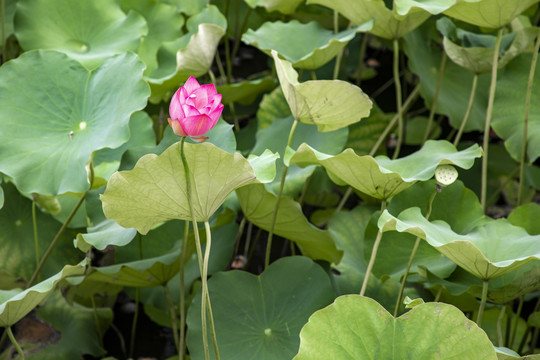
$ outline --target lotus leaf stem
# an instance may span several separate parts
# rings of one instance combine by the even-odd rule
[[[479,327],[481,327],[483,315],[487,299],[488,289],[488,279],[484,279],[483,282],[482,292],[480,305],[479,308],[476,322]]]
[[[518,191],[518,205],[521,205],[523,202],[523,196],[525,185],[525,175],[524,177],[525,164],[527,156],[527,144],[528,136],[529,116],[533,82],[534,84],[534,78],[537,61],[538,57],[538,53],[540,49],[540,28],[536,40],[535,45],[535,49],[533,52],[527,87],[524,118],[523,131],[522,145],[520,163],[520,181]]]
[[[454,140],[454,141],[453,145],[457,147],[461,139],[461,137],[464,131],[464,129],[469,119],[471,113],[475,98],[479,75],[475,73],[471,87],[471,90],[468,105],[464,116],[461,123],[460,127]]]
[[[182,241],[182,246],[180,258],[179,272],[180,284],[179,292],[180,296],[180,347],[179,360],[184,360],[186,347],[185,340],[186,315],[185,306],[185,267],[187,251],[187,246],[189,239],[189,228],[190,226],[189,221],[186,220],[184,226],[184,231]]]
[[[362,76],[363,70],[365,65],[364,60],[365,54],[366,52],[369,35],[368,33],[364,33],[362,37],[362,41],[360,46],[360,50],[357,69],[357,78],[356,82],[357,86],[361,86]]]
[[[178,352],[180,352],[180,348],[178,332],[177,325],[177,318],[175,306],[171,296],[170,291],[168,288],[167,284],[162,284],[163,288],[166,298],[169,310],[170,317],[172,328],[174,341]]]
[[[442,54],[439,70],[437,82],[435,91],[428,119],[428,122],[425,130],[424,137],[422,143],[424,143],[428,140],[431,130],[439,97],[445,69],[447,57],[445,52],[443,50]]]
[[[16,340],[16,339],[13,334],[11,329],[11,325],[6,328],[6,331],[11,342],[16,349],[21,358],[21,360],[24,360],[25,358],[24,352]]]
[[[417,237],[409,258],[407,265],[400,287],[395,307],[394,313],[394,317],[397,317],[406,282],[408,275],[414,259],[415,255],[420,244],[421,238]],[[426,218],[428,221],[432,211],[433,202],[435,198],[439,191],[435,189],[432,192],[428,201],[428,206],[425,218]]]
[[[206,234],[206,241],[207,241],[205,250],[203,268],[203,279],[205,279],[206,285],[206,300],[207,306],[206,306],[209,317],[212,338],[215,354],[216,359],[219,360],[220,358],[218,349],[217,336],[216,336],[214,320],[211,306],[210,302],[210,298],[207,284],[208,270],[209,259],[211,246],[211,229],[208,220],[204,222]]]
[[[137,326],[139,313],[140,293],[140,288],[136,287],[135,290],[135,311],[133,316],[131,329],[130,338],[129,354],[127,355],[132,359],[135,345],[135,343]],[[142,241],[142,237],[140,233],[137,234],[138,240],[139,260],[143,259]]]
[[[270,260],[272,241],[276,221],[279,208],[279,204],[282,194],[284,186],[288,168],[288,166],[284,164],[283,169],[279,190],[276,197],[276,201],[272,216],[268,237],[265,258],[265,269],[269,266]],[[298,119],[295,119],[291,128],[289,135],[286,149],[291,146],[294,133],[298,123]]]
[[[512,322],[512,326],[510,339],[508,344],[507,345],[508,348],[512,348],[514,343],[517,332],[518,325],[518,321],[520,317],[523,308],[524,300],[524,295],[519,296],[519,302],[517,310]]]
[[[36,268],[38,268],[40,259],[39,254],[40,254],[39,247],[39,241],[37,225],[36,212],[36,200],[34,199],[32,203],[32,220],[33,226],[34,242],[35,252]]]
[[[502,26],[498,31],[493,55],[491,77],[491,81],[489,93],[488,104],[486,114],[486,118],[483,136],[483,147],[484,155],[482,161],[481,191],[481,205],[485,213],[486,207],[487,177],[488,157],[488,150],[489,144],[491,123],[493,115],[493,109],[495,96],[497,77],[498,60],[503,30]]]
[[[502,324],[506,311],[506,306],[501,306],[500,312],[497,321],[497,327],[496,325],[497,331],[497,336],[498,346],[503,348],[504,344],[504,343],[502,331]]]
[[[0,64],[4,63],[7,59],[6,52],[6,44],[5,27],[6,19],[5,12],[6,14],[5,7],[5,0],[0,0],[0,14],[1,34],[2,54]]]
[[[372,250],[372,251],[368,265],[366,271],[361,289],[360,294],[362,296],[365,294],[369,280],[370,275],[375,262],[376,257],[377,253],[382,237],[382,232],[379,228]],[[386,200],[382,199],[380,213],[382,213],[386,208]]]
[[[398,129],[397,144],[395,148],[394,153],[392,158],[394,159],[398,158],[401,148],[403,142],[404,132],[404,120],[402,106],[403,108],[402,97],[402,91],[399,73],[399,40],[396,38],[394,38],[393,43],[393,70],[395,90],[396,101],[396,105],[398,118]]]

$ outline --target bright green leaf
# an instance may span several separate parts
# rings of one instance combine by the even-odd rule
[[[273,78],[269,76],[258,78],[258,79],[225,85],[220,85],[216,86],[217,93],[222,94],[222,103],[226,105],[233,102],[237,102],[241,104],[247,105],[252,103],[260,93],[269,91],[275,88],[275,82]]]
[[[472,321],[467,319],[461,311],[453,306],[441,303],[425,303],[417,306],[400,317],[395,318],[373,299],[356,295],[348,295],[337,298],[333,304],[313,314],[300,333],[301,342],[299,351],[293,360],[344,359],[404,359],[431,360],[435,358],[442,359],[454,359],[458,357],[465,360],[497,359],[492,344],[484,332]]]
[[[48,49],[62,51],[91,69],[96,67],[112,56],[130,50],[136,50],[139,45],[142,36],[147,33],[147,26],[143,17],[135,12],[129,12],[127,17],[122,11],[117,3],[106,0],[78,1],[74,2],[70,0],[19,0],[15,17],[15,33],[24,50],[41,49]]]
[[[142,79],[143,65],[134,54],[126,53],[109,58],[97,69],[89,71],[76,61],[61,53],[54,51],[34,51],[25,53],[18,58],[3,65],[0,69],[0,157],[0,170],[11,177],[22,192],[55,195],[70,192],[83,193],[89,186],[85,166],[93,151],[107,147],[116,148],[129,140],[129,120],[132,113],[145,107],[149,92],[148,86]]]
[[[259,277],[243,271],[221,272],[213,275],[208,284],[220,354],[223,359],[264,360],[289,359],[296,353],[299,343],[298,333],[312,313],[330,303],[335,296],[327,275],[317,264],[306,258],[297,256],[284,258],[272,263]],[[200,298],[200,291],[189,308],[187,320],[189,330],[187,338],[189,351],[193,360],[205,359],[202,341]]]

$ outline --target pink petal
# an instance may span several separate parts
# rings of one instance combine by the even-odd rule
[[[185,136],[187,136],[183,130],[181,125],[179,121],[168,118],[169,125],[170,125],[176,135],[184,137]]]
[[[200,88],[200,86],[197,80],[192,76],[190,76],[188,80],[185,83],[183,87],[186,91],[189,97],[196,89]]]
[[[217,91],[214,84],[204,84],[206,85],[202,85],[201,88],[202,89],[206,92],[208,98],[211,98],[217,94]]]
[[[203,135],[210,130],[214,124],[213,121],[210,117],[204,114],[199,115],[187,117],[182,123],[182,127],[185,133],[189,136],[196,136]]]
[[[195,107],[200,110],[206,106],[207,106],[209,98],[206,90],[202,87],[198,89],[197,89],[190,95],[190,99],[192,99]]]
[[[180,103],[179,98],[180,88],[173,96],[170,103],[169,112],[170,116],[174,119],[177,119],[184,116],[183,112],[181,108],[181,101]]]
[[[187,104],[183,105],[182,105],[184,116],[185,114],[184,119],[185,117],[196,116],[201,115],[201,112],[196,108]]]

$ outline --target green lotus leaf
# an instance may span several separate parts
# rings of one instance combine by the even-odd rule
[[[170,0],[169,3],[176,5],[179,11],[189,16],[191,16],[199,13],[207,7],[209,0]]]
[[[112,220],[105,220],[104,222],[88,228],[88,233],[84,234],[78,234],[73,244],[82,251],[87,252],[93,247],[99,250],[104,250],[108,245],[123,246],[129,243],[136,236],[136,229],[125,229]]]
[[[242,41],[248,44],[256,47],[267,54],[271,56],[271,50],[275,50],[296,68],[313,70],[322,66],[335,57],[347,45],[349,41],[355,37],[356,33],[368,31],[372,28],[373,22],[370,21],[360,26],[349,29],[338,33],[334,33],[324,28],[318,23],[314,21],[304,24],[296,20],[285,23],[280,21],[274,22],[266,22],[256,31],[249,29],[242,37]],[[296,34],[292,38],[290,34]],[[283,39],[288,39],[288,41],[283,41]]]
[[[263,183],[267,183],[272,181],[276,176],[276,169],[275,162],[279,157],[279,153],[273,153],[267,148],[261,155],[262,156],[251,155],[247,158],[250,164],[256,177]]]
[[[508,221],[514,225],[519,226],[525,229],[528,233],[532,235],[536,235],[540,234],[540,223],[537,221],[540,217],[540,205],[533,203],[527,203],[529,204],[524,204],[516,208],[510,213],[508,217]]]
[[[152,89],[151,101],[157,103],[168,98],[168,92],[177,89],[181,83],[185,81],[191,76],[197,77],[205,74],[213,63],[218,43],[225,33],[227,23],[225,18],[214,5],[208,7],[202,12],[188,19],[186,26],[189,32],[177,40],[162,43],[157,54],[158,68],[145,77],[150,84]]]
[[[297,74],[290,62],[280,59],[276,51],[272,50],[272,52],[281,86],[294,118],[303,123],[315,124],[321,132],[336,130],[357,122],[369,115],[372,103],[368,96],[358,87],[342,80],[315,80],[299,83]]]
[[[268,12],[278,11],[284,14],[293,14],[295,10],[304,0],[257,0],[265,7]]]
[[[502,347],[495,347],[495,350],[497,355],[497,359],[500,360],[510,360],[514,359],[531,360],[540,360],[540,354],[533,355],[529,355],[521,357],[519,354],[510,349]]]
[[[306,4],[316,4],[328,7],[337,11],[347,18],[354,24],[359,25],[374,19],[373,29],[370,31],[375,35],[387,39],[391,39],[400,38],[420,25],[431,16],[428,11],[440,12],[444,9],[448,7],[453,0],[447,0],[439,1],[435,0],[423,1],[405,0],[400,2],[396,7],[394,11],[388,8],[383,0],[308,0]]]
[[[257,118],[257,131],[268,128],[273,124],[275,119],[284,119],[291,116],[291,112],[283,93],[280,87],[276,87],[271,93],[264,95],[259,105],[256,116]]]
[[[321,230],[310,224],[303,213],[300,205],[291,198],[284,196],[280,198],[278,211],[274,229],[275,234],[295,242],[302,252],[302,254],[313,259],[321,259],[329,262],[338,263],[341,257],[341,252],[336,249],[334,242],[328,231]],[[260,184],[245,186],[236,190],[237,195],[244,214],[248,220],[260,228],[269,231],[273,213],[276,202],[276,196],[266,191],[264,185]]]
[[[12,183],[3,184],[5,193],[5,205],[0,211],[0,260],[2,277],[6,278],[11,277],[21,288],[30,279],[36,267],[36,259],[32,217],[32,202],[20,195]],[[80,262],[82,254],[74,249],[71,240],[75,237],[77,232],[67,229],[60,238],[57,246],[44,266],[41,272],[42,279],[56,274],[65,264]],[[39,250],[41,256],[44,252],[62,225],[49,215],[38,210],[36,214],[37,229],[39,237]]]
[[[474,360],[483,359],[497,359],[492,345],[485,332],[472,321],[467,319],[461,311],[453,306],[441,303],[425,303],[419,305],[396,319],[374,300],[357,295],[348,295],[337,298],[333,304],[313,314],[300,333],[301,342],[299,351],[293,360],[342,359],[365,359],[369,358],[394,359],[453,359],[457,358]]]
[[[444,14],[461,21],[467,22],[480,27],[491,28],[499,28],[506,25],[532,5],[540,0],[507,0],[503,1],[495,0],[458,0],[457,4],[444,11]]]
[[[140,233],[145,234],[157,224],[173,219],[187,220],[191,218],[186,192],[187,190],[179,143],[175,143],[159,156],[152,154],[143,156],[137,163],[133,170],[117,172],[110,179],[105,193],[101,197],[105,215],[124,227],[137,229]],[[197,221],[206,221],[217,210],[232,191],[239,187],[258,181],[248,161],[239,154],[230,154],[209,143],[184,145],[184,150],[191,174],[193,210]]]
[[[43,360],[67,360],[80,359],[83,353],[99,357],[105,354],[105,350],[100,346],[101,338],[112,322],[113,316],[112,310],[108,308],[89,308],[75,303],[70,305],[58,290],[47,301],[45,305],[38,308],[36,312],[37,319],[25,319],[25,321],[15,325],[15,332],[20,333],[40,329],[40,336],[36,336],[31,342],[20,341],[20,345],[26,352],[26,358],[30,360],[36,359]],[[44,332],[42,327],[48,328]]]
[[[422,238],[448,258],[464,269],[478,278],[488,280],[511,272],[540,258],[540,235],[534,236],[529,235],[524,229],[510,224],[506,219],[502,219],[488,222],[463,235],[455,233],[447,223],[438,220],[431,222],[425,219],[418,208],[414,207],[401,212],[397,218],[385,210],[378,221],[379,228],[383,231],[388,231],[392,230],[410,233]]]
[[[86,259],[77,265],[66,265],[60,272],[53,276],[23,291],[19,289],[9,290],[0,290],[0,327],[11,326],[21,319],[51,295],[60,281],[67,277],[81,275],[85,273],[86,263]]]
[[[115,148],[129,140],[129,121],[131,114],[145,106],[149,92],[148,86],[142,79],[143,65],[134,54],[126,53],[109,58],[97,69],[89,71],[76,61],[64,54],[54,51],[30,51],[0,67],[0,154],[0,171],[10,176],[22,192],[55,195],[70,192],[83,193],[89,186],[85,166],[93,152],[106,147]]]
[[[349,136],[345,148],[352,148],[359,155],[369,154],[378,139],[392,118],[392,114],[384,113],[375,103],[369,116],[360,122],[353,124],[349,126]],[[382,153],[382,149],[380,147],[378,151]]]
[[[273,78],[274,77],[266,76],[258,79],[225,85],[220,85],[216,86],[217,92],[222,95],[222,103],[226,105],[235,102],[245,105],[253,103],[258,95],[271,90],[275,88],[275,82]]]
[[[79,1],[75,2],[68,0],[19,0],[14,20],[15,26],[15,34],[24,50],[41,49],[48,49],[60,51],[79,61],[90,69],[95,68],[113,55],[138,48],[141,37],[147,33],[147,27],[146,22],[142,16],[135,12],[129,12],[127,16],[122,11],[117,3],[106,0]]]
[[[334,293],[327,275],[321,267],[307,258],[297,256],[284,258],[272,263],[259,277],[243,271],[221,272],[213,275],[208,284],[220,354],[223,359],[235,358],[248,360],[252,359],[263,360],[290,359],[298,350],[300,330],[313,312],[329,304],[334,299]],[[195,360],[204,359],[204,352],[202,344],[202,336],[200,310],[201,296],[199,292],[189,309],[187,319],[188,329],[187,342],[191,357]],[[231,294],[241,294],[241,296],[231,296]]]
[[[93,268],[93,272],[86,276],[88,280],[123,286],[136,287],[146,287],[157,286],[165,284],[178,273],[180,261],[180,249],[178,248],[164,255],[131,262],[118,264],[104,267]]]
[[[438,81],[438,73],[440,66],[442,53],[440,49],[440,44],[432,40],[440,38],[435,26],[435,22],[426,22],[422,27],[405,36],[404,49],[408,59],[408,65],[411,71],[420,77],[420,92],[426,103],[427,107],[431,108]],[[442,82],[438,99],[436,112],[448,116],[453,127],[458,129],[464,117],[469,100],[474,74],[451,61],[446,61]],[[475,97],[469,120],[463,130],[467,131],[483,129],[485,123],[490,74],[483,74],[478,77],[478,82]]]
[[[0,35],[2,39],[7,39],[11,35],[12,35],[14,31],[13,20],[16,8],[17,0],[7,0],[4,4],[5,8],[4,19],[4,24],[5,28],[3,29],[0,28]],[[0,44],[0,49],[2,49],[2,44]]]
[[[446,141],[437,141],[431,140],[426,142],[420,150],[408,156],[395,160],[391,160],[385,156],[372,157],[368,155],[362,156],[356,155],[352,149],[347,149],[338,155],[332,156],[317,151],[306,144],[302,144],[294,154],[285,161],[291,164],[298,164],[299,166],[320,165],[324,167],[333,181],[340,185],[348,185],[366,194],[379,199],[387,199],[404,190],[418,181],[425,181],[433,177],[435,169],[440,165],[451,164],[467,169],[473,166],[474,159],[481,156],[482,150],[476,144],[463,151],[457,151],[455,147]]]
[[[497,81],[496,101],[494,107],[494,115],[492,124],[493,128],[499,136],[505,140],[505,146],[512,158],[518,161],[520,160],[523,140],[523,133],[525,106],[525,102],[531,59],[531,54],[525,54],[516,58],[512,63],[508,64]],[[540,155],[540,104],[536,101],[531,101],[529,113],[528,125],[527,150],[528,160],[533,163]],[[531,97],[533,99],[540,97],[540,71],[535,73]],[[538,59],[537,66],[540,61]]]
[[[452,21],[446,18],[441,18],[438,22],[438,27],[444,35],[443,43],[445,51],[449,58],[457,64],[477,74],[491,72],[492,67],[494,47],[496,39],[496,35],[478,34],[456,28]],[[535,27],[528,27],[516,32],[504,35],[502,38],[501,49],[501,55],[498,60],[498,67],[503,68],[514,58],[525,51],[533,43],[538,31]],[[454,33],[456,40],[460,40],[461,44],[453,40]]]

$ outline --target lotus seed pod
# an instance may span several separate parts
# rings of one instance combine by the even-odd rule
[[[458,177],[458,172],[453,166],[449,165],[442,165],[437,167],[435,171],[435,178],[438,184],[442,186],[447,186],[453,183]]]

